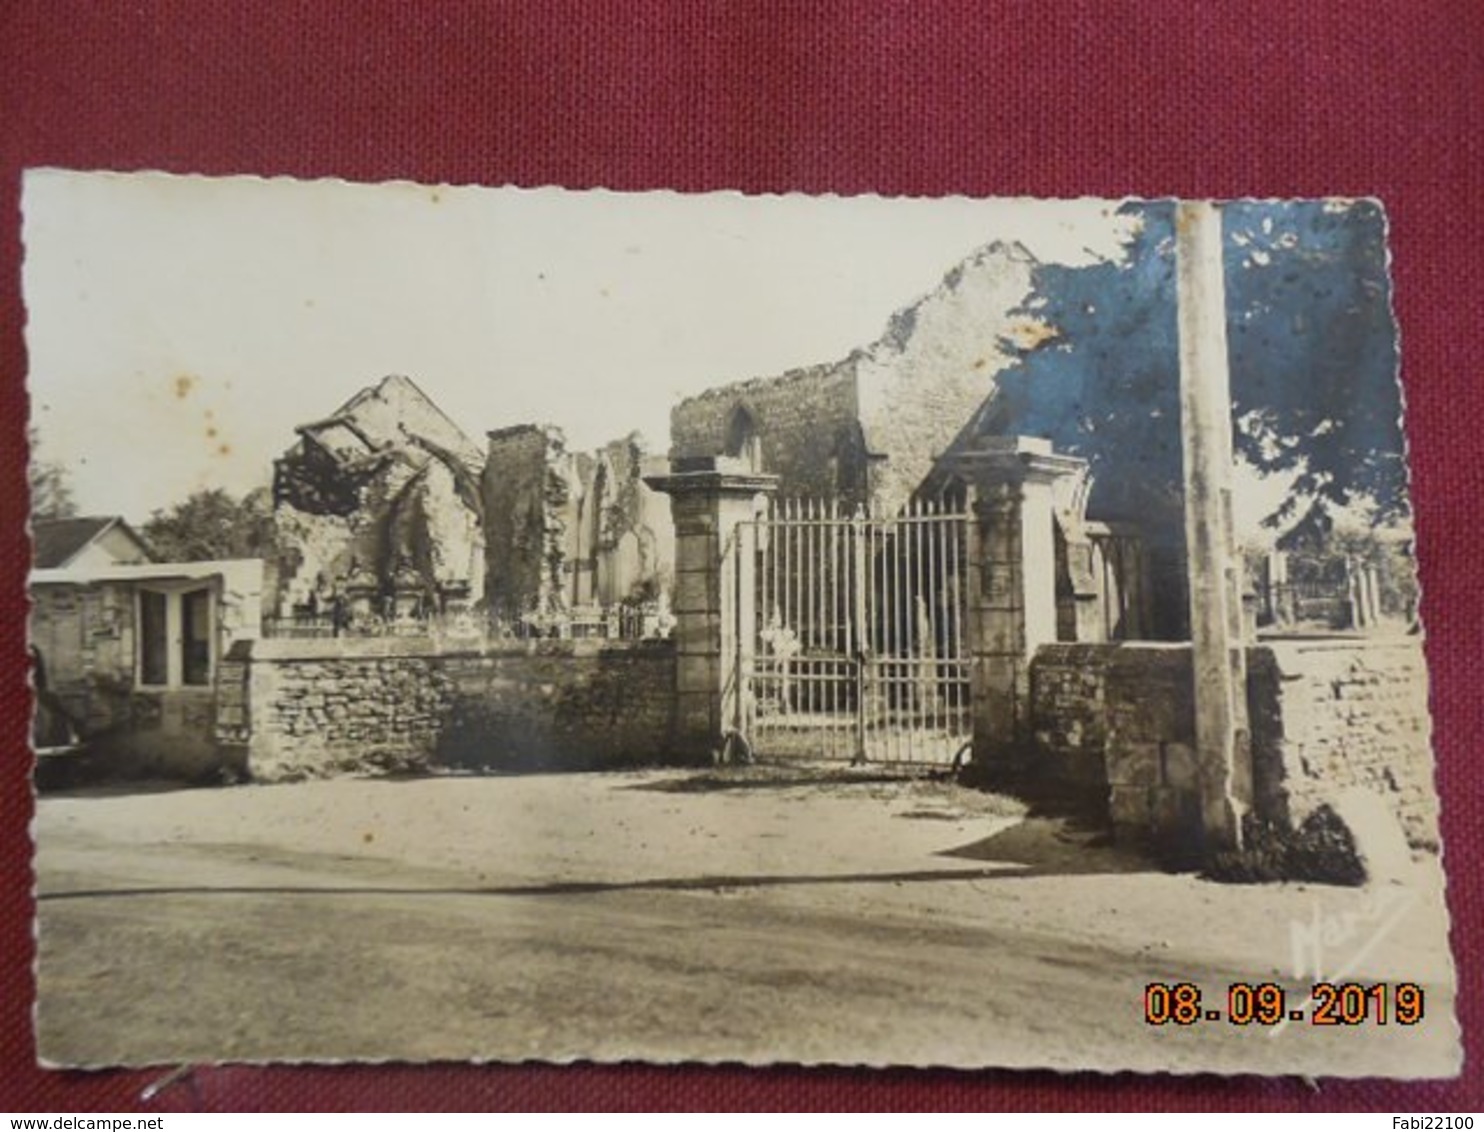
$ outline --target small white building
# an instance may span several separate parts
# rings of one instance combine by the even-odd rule
[[[29,585],[31,599],[30,638],[38,707],[33,737],[38,750],[80,743],[103,775],[158,774],[191,777],[209,776],[219,769],[216,733],[218,668],[232,642],[260,635],[263,563],[256,559],[175,563],[79,564],[32,570]]]

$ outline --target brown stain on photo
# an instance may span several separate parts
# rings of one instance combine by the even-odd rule
[[[204,413],[204,418],[206,423],[205,432],[205,436],[209,443],[217,440],[220,435],[220,431],[215,422],[214,413],[208,408]]]
[[[184,400],[193,392],[200,379],[195,374],[183,373],[174,377],[173,382],[174,394],[177,399]]]

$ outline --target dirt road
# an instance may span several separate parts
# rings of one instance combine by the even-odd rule
[[[670,771],[624,774],[326,782],[204,790],[47,796],[38,802],[39,1042],[44,1060],[69,1065],[341,1059],[598,1059],[1084,1067],[1356,1075],[1450,1075],[1457,1068],[1450,971],[1436,865],[1419,864],[1414,883],[1374,891],[1291,885],[1234,888],[1166,874],[1058,821],[1024,818],[1015,802],[941,783],[772,774],[728,776]],[[1420,1025],[1240,1027],[1225,1021],[1153,1028],[1143,1021],[1144,986],[1151,981],[1198,983],[1208,1005],[1224,1005],[1229,982],[1276,979],[1297,1007],[1314,978],[1306,966],[1368,983],[1405,980],[1425,985],[1428,1015]]]

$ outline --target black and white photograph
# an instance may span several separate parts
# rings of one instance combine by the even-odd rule
[[[37,1058],[53,1067],[372,1062],[629,1062],[1452,1078],[1462,1067],[1428,703],[1385,203],[1379,200],[1090,200],[693,195],[28,170],[22,197],[29,400]]]

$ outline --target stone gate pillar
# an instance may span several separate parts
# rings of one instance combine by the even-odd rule
[[[675,752],[683,757],[708,758],[738,722],[738,663],[752,640],[738,632],[739,625],[750,625],[754,563],[750,554],[735,554],[739,525],[755,518],[762,498],[776,490],[778,477],[751,471],[747,462],[736,457],[679,459],[670,474],[644,477],[650,488],[670,495],[676,539],[673,637],[677,654],[677,702],[674,737]]]
[[[954,458],[954,467],[970,486],[974,512],[968,556],[967,631],[974,713],[973,761],[985,770],[1004,770],[1030,743],[1029,663],[1037,646],[1057,640],[1056,563],[1054,534],[1056,481],[1085,473],[1085,461],[1054,453],[1049,441],[1026,437],[989,438]]]

